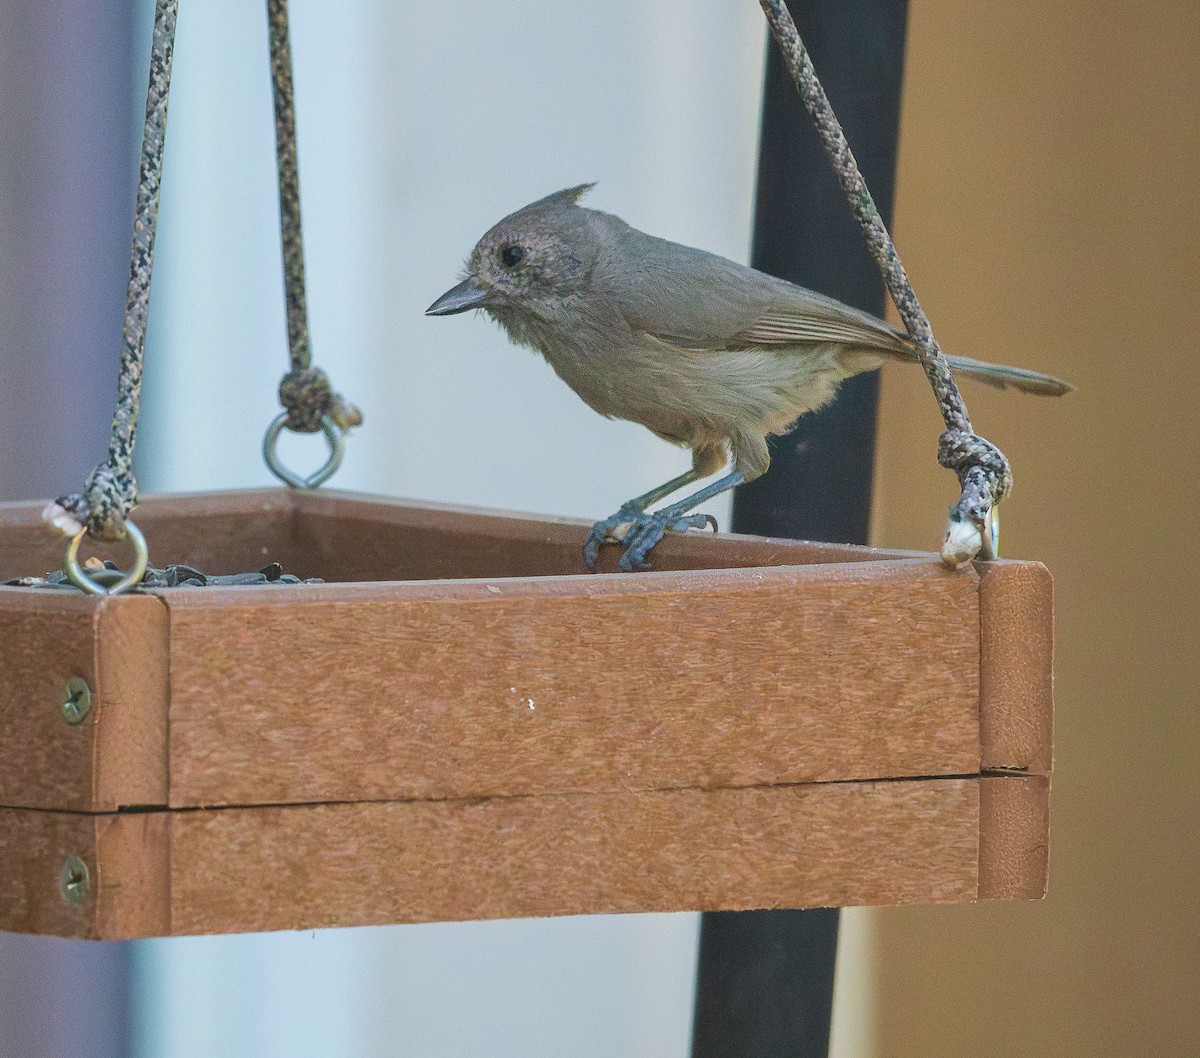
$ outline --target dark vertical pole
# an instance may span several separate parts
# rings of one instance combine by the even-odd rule
[[[705,914],[702,919],[693,1058],[817,1058],[828,1054],[838,916],[836,908]],[[768,48],[752,265],[880,315],[885,307],[881,279],[773,43]],[[805,419],[788,435],[772,443],[772,467],[764,477],[736,491],[733,530],[774,536],[866,543],[869,526],[878,386],[877,372],[844,383],[837,402]],[[891,223],[908,0],[792,0],[788,4],[886,223]]]
[[[131,36],[135,0],[11,0],[0,8],[0,499],[52,497],[77,489],[106,449],[116,387],[136,169],[133,141],[136,89]],[[0,934],[0,1056],[26,1058],[119,1058],[130,1053],[131,945]],[[58,879],[51,873],[41,883],[56,892]]]

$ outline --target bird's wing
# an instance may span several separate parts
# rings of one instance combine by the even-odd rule
[[[815,342],[837,342],[855,348],[912,354],[912,344],[907,336],[871,314],[850,307],[832,298],[807,289],[781,282],[781,291],[778,299],[764,310],[751,326],[733,336],[732,341],[754,346],[776,346]]]
[[[627,232],[609,226],[609,235],[616,235],[608,268],[603,262],[592,280],[617,306],[630,327],[685,349],[714,351],[780,347],[826,342],[891,352],[911,352],[911,345],[903,334],[877,318],[822,295],[705,251],[648,236],[617,221]],[[606,222],[618,220],[605,215]]]

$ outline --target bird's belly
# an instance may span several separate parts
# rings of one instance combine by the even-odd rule
[[[546,355],[553,368],[593,409],[606,416],[638,422],[662,436],[680,443],[695,445],[729,437],[743,430],[763,435],[783,431],[801,415],[824,405],[833,397],[839,382],[863,367],[848,370],[838,361],[842,346],[830,344],[775,350],[686,350],[653,339],[606,357]]]
[[[840,382],[851,373],[843,369],[838,357],[840,346],[826,345],[806,349],[723,351],[670,351],[669,355],[653,357],[644,374],[641,395],[649,395],[652,410],[670,409],[706,438],[716,434],[730,435],[739,430],[764,435],[783,431],[800,416],[827,403],[833,397]]]

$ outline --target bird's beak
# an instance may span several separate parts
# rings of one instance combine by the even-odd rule
[[[424,313],[428,316],[449,315],[480,307],[488,303],[489,293],[474,277],[470,276],[437,299]]]

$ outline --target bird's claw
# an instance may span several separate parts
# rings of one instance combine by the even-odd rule
[[[621,543],[626,549],[620,560],[620,568],[627,572],[650,570],[648,555],[667,532],[684,532],[690,528],[700,529],[710,525],[716,531],[716,521],[711,515],[689,514],[678,508],[668,507],[656,512],[648,512],[638,506],[627,503],[615,514],[594,524],[585,543],[583,551],[585,562],[590,570],[595,570],[600,548],[606,542]],[[623,525],[629,526],[620,537],[614,536],[614,530]]]
[[[623,525],[634,525],[641,518],[645,517],[647,512],[639,505],[629,500],[616,513],[595,523],[592,527],[583,548],[584,561],[590,571],[595,572],[600,547],[609,542],[620,543],[629,531],[621,536],[614,535],[614,531]]]

